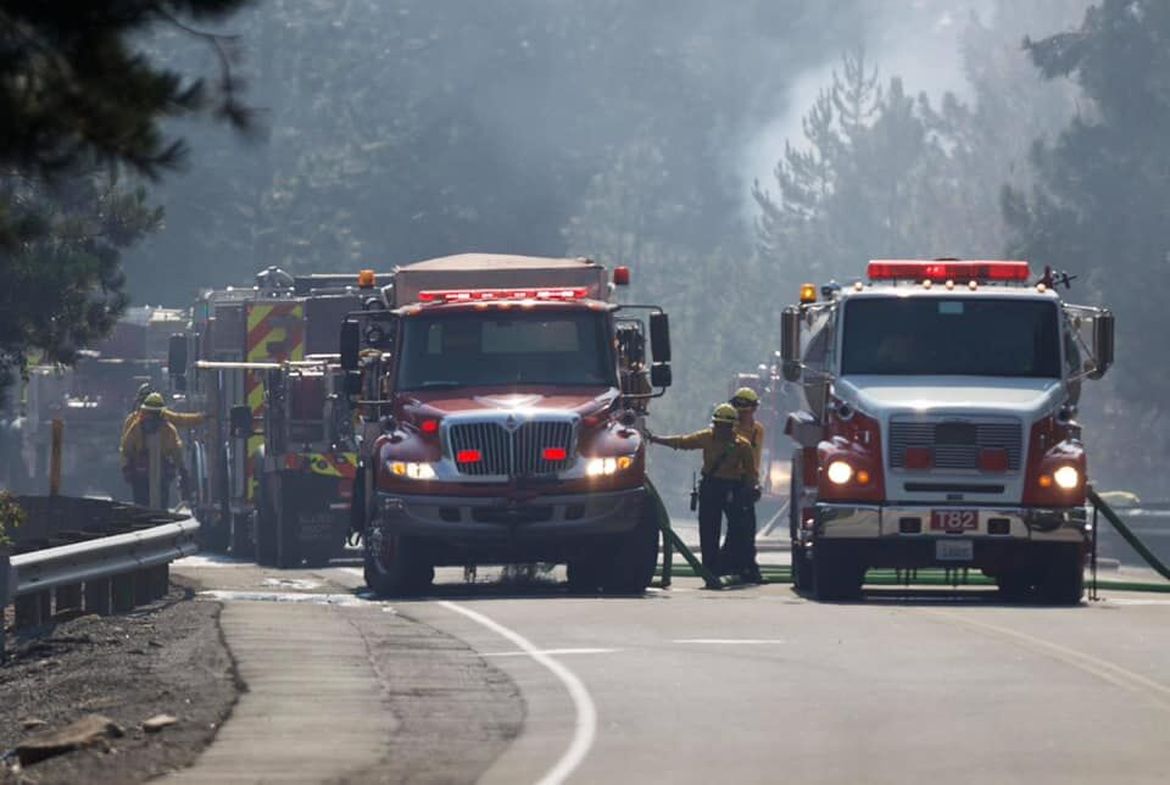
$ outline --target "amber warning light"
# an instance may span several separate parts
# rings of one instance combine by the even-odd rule
[[[955,281],[1003,282],[1026,282],[1031,277],[1027,261],[961,261],[873,260],[868,263],[867,274],[870,281],[888,280],[929,281],[941,282]]]
[[[375,271],[371,269],[364,269],[359,272],[358,279],[358,284],[359,288],[366,289],[373,288],[376,284],[376,278]]]

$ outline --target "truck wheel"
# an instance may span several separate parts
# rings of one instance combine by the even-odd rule
[[[275,566],[277,562],[278,551],[277,536],[277,519],[268,484],[262,481],[258,486],[256,503],[254,512],[255,520],[255,559],[257,564],[264,566]]]
[[[600,589],[602,569],[598,555],[594,553],[568,562],[567,567],[569,592],[580,594],[594,594]]]
[[[793,546],[791,553],[791,569],[793,585],[795,589],[801,592],[812,592],[815,588],[815,571],[814,562],[808,555],[803,546]]]
[[[1074,544],[1068,544],[1054,548],[1047,558],[1040,573],[1037,588],[1038,597],[1043,602],[1055,605],[1076,605],[1081,602],[1084,592],[1084,557],[1080,547]]]
[[[842,554],[822,543],[813,549],[813,573],[812,580],[815,597],[819,601],[830,601],[856,599],[860,597],[865,570],[846,554]]]
[[[213,553],[226,553],[229,545],[229,528],[213,511],[202,511],[196,516],[200,524],[199,532],[197,537],[201,550]]]
[[[364,575],[368,588],[378,596],[393,597],[413,596],[423,592],[431,585],[434,577],[434,566],[418,561],[417,546],[410,539],[387,533],[376,523],[367,530],[364,539]]]
[[[275,516],[274,532],[276,536],[276,554],[275,563],[278,568],[286,569],[300,566],[302,558],[299,536],[299,527],[296,515],[285,513],[282,505],[282,511]]]
[[[253,558],[254,552],[253,523],[251,514],[245,515],[233,512],[230,518],[229,545],[231,554],[234,558],[245,559]]]
[[[615,550],[607,564],[602,565],[601,587],[606,593],[627,594],[641,593],[651,584],[657,564],[659,549],[659,530],[654,507],[647,496],[643,498],[638,522],[634,529],[622,535],[615,544]]]
[[[995,578],[999,594],[1003,600],[1016,602],[1030,600],[1034,594],[1034,582],[1030,573],[1024,570],[1015,570],[1009,570],[996,574]]]

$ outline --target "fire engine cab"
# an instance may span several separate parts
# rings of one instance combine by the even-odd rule
[[[1047,269],[1037,281],[1024,261],[871,260],[866,278],[846,285],[802,286],[800,301],[782,312],[782,376],[801,383],[805,407],[789,416],[784,430],[794,441],[790,518],[794,584],[824,600],[859,596],[867,568],[971,568],[993,576],[1004,596],[1058,603],[1080,602],[1087,542],[1085,506],[1087,463],[1076,414],[1083,380],[1100,378],[1112,364],[1114,319],[1107,309],[1067,304],[1055,289],[1070,278]]]
[[[648,497],[644,444],[637,426],[650,401],[671,384],[668,321],[661,308],[613,303],[614,287],[629,284],[629,268],[616,267],[611,281],[605,267],[587,259],[554,259],[494,254],[463,254],[401,266],[380,296],[342,326],[341,358],[362,423],[361,462],[354,493],[354,527],[364,535],[366,583],[378,594],[416,594],[432,582],[435,566],[544,562],[567,563],[571,587],[584,591],[641,592],[652,580],[658,552],[658,526]]]

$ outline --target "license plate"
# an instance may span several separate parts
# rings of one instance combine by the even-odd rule
[[[978,512],[974,510],[936,510],[932,511],[931,524],[931,529],[937,531],[952,532],[973,531],[978,529]]]
[[[940,540],[935,543],[936,557],[937,561],[973,561],[973,540]]]

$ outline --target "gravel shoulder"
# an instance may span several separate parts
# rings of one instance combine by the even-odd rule
[[[61,728],[91,713],[107,717],[123,728],[124,736],[109,739],[92,748],[67,753],[20,769],[11,763],[0,770],[0,783],[116,785],[142,782],[160,774],[189,765],[210,742],[230,712],[241,687],[218,624],[220,604],[195,597],[198,586],[186,579],[173,581],[168,597],[128,614],[105,617],[87,615],[62,619],[33,633],[10,637],[8,662],[0,667],[0,751],[11,751],[26,738]],[[159,714],[172,714],[178,721],[156,733],[144,732],[142,722]]]

